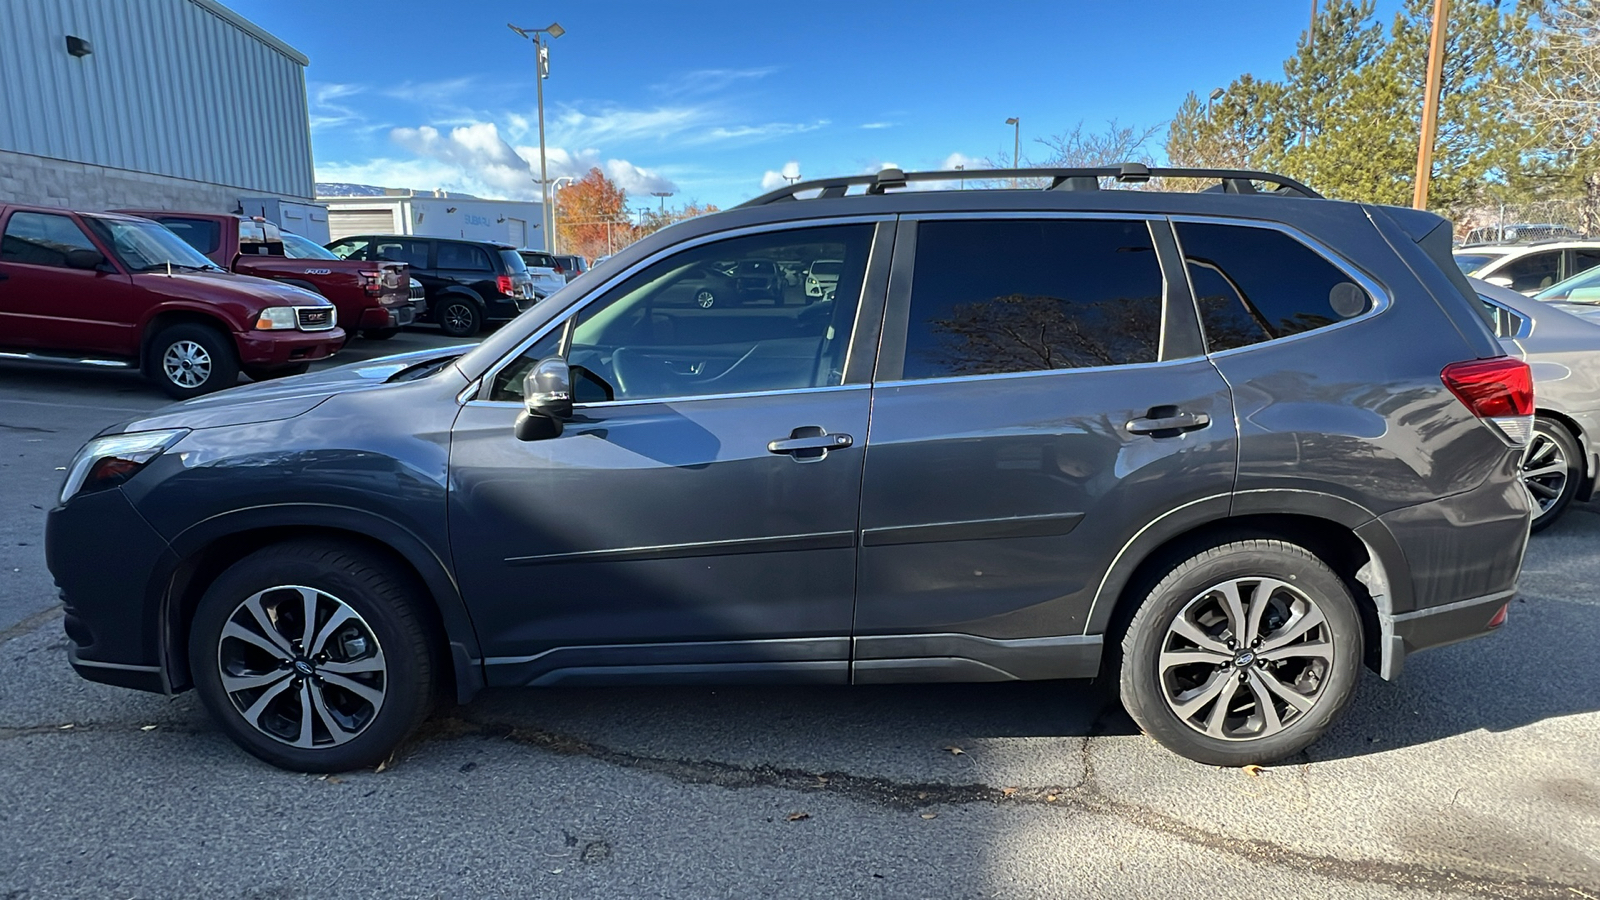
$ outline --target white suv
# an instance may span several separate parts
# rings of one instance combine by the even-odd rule
[[[1600,264],[1600,240],[1553,240],[1521,244],[1467,246],[1454,250],[1455,261],[1464,274],[1530,295]]]

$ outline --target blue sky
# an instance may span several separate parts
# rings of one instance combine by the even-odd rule
[[[656,204],[649,191],[674,190],[669,206],[692,200],[726,207],[755,195],[789,166],[807,178],[875,170],[887,163],[925,169],[1010,154],[1013,135],[1006,117],[1021,117],[1024,160],[1033,139],[1111,120],[1139,126],[1163,125],[1153,148],[1159,155],[1164,126],[1189,90],[1203,93],[1245,72],[1276,78],[1308,22],[1311,3],[1292,0],[944,3],[732,3],[594,2],[537,4],[516,0],[226,0],[234,9],[309,56],[308,83],[318,179],[421,189],[443,188],[502,198],[535,198],[538,161],[533,48],[505,26],[561,24],[568,32],[551,45],[551,77],[545,82],[547,145],[552,177],[602,167],[629,191],[631,205]]]

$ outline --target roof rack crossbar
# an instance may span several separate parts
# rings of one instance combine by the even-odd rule
[[[1172,167],[1148,167],[1139,163],[1124,163],[1117,166],[1073,168],[1035,168],[906,172],[896,169],[887,169],[877,173],[810,180],[788,185],[743,203],[739,207],[754,207],[785,200],[798,199],[801,193],[816,192],[818,198],[844,197],[851,187],[865,187],[868,194],[882,194],[889,190],[907,187],[912,182],[965,182],[978,181],[1009,182],[1015,179],[1049,179],[1048,190],[1078,191],[1099,189],[1101,178],[1127,184],[1147,183],[1151,178],[1184,178],[1213,179],[1218,182],[1211,190],[1237,194],[1265,193],[1321,200],[1322,195],[1300,182],[1282,175],[1252,170]],[[1266,193],[1256,187],[1257,182],[1277,186]]]

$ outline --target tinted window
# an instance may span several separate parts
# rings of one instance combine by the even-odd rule
[[[663,399],[839,385],[873,231],[872,225],[847,225],[751,235],[686,249],[646,268],[577,312],[567,355],[569,363],[592,374],[592,380],[574,376],[575,398],[582,403],[606,399]],[[832,300],[785,303],[764,286],[747,291],[731,273],[746,260],[778,256],[809,261],[819,258],[843,259],[839,289]],[[551,354],[547,338],[497,375],[490,395],[494,399],[521,399],[521,379],[538,359]]]
[[[488,256],[482,249],[471,245],[447,242],[442,242],[438,245],[437,256],[437,269],[444,269],[478,271],[492,271]]]
[[[1210,350],[1219,351],[1309,331],[1365,313],[1373,308],[1372,298],[1345,273],[1319,254],[1283,232],[1263,228],[1179,222],[1177,229]]]
[[[1559,270],[1561,251],[1553,250],[1536,253],[1532,253],[1512,261],[1490,275],[1491,278],[1503,277],[1511,279],[1510,289],[1521,292],[1536,291],[1549,287],[1561,280]]]
[[[95,246],[74,221],[66,216],[19,211],[12,215],[0,240],[0,261],[66,268],[66,255],[73,249],[96,250]]]
[[[524,251],[520,253],[526,266],[549,268],[557,268],[557,261],[550,254],[546,253]]]
[[[1600,249],[1574,249],[1572,253],[1572,264],[1567,277],[1581,273],[1600,265]]]
[[[920,223],[913,279],[903,377],[911,379],[1032,371],[1153,362],[1158,358],[1163,282],[1147,225],[1143,221],[992,220]]]
[[[1458,253],[1453,255],[1457,266],[1465,274],[1471,274],[1491,262],[1500,258],[1500,254],[1476,254]]]
[[[429,244],[425,241],[377,239],[373,242],[365,258],[374,258],[380,260],[406,263],[414,268],[427,269]]]
[[[210,254],[219,250],[221,239],[221,225],[213,220],[170,217],[157,217],[154,219],[176,234],[192,247],[204,254]]]
[[[514,274],[526,274],[527,267],[523,259],[515,250],[504,249],[497,252],[501,262],[503,270],[508,270]]]

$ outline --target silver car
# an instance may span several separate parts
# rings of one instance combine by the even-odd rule
[[[1523,463],[1523,480],[1538,507],[1530,528],[1537,533],[1557,521],[1573,499],[1588,500],[1595,494],[1597,468],[1596,439],[1600,434],[1600,308],[1536,300],[1479,279],[1470,279],[1494,320],[1496,333],[1508,353],[1529,362],[1533,375],[1536,410],[1534,429]]]

